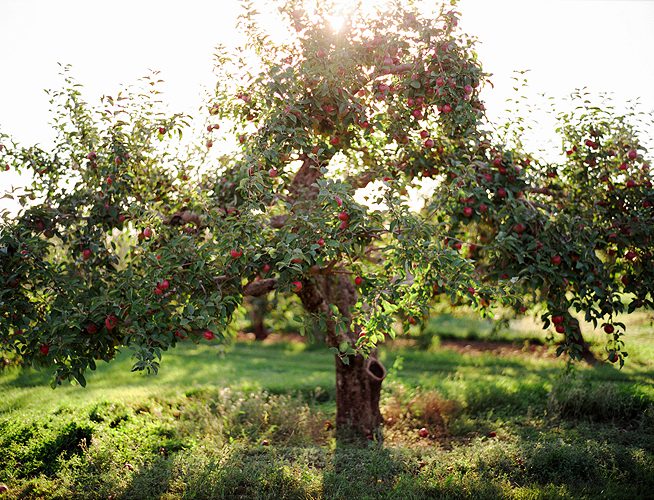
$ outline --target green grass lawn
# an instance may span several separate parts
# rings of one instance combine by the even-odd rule
[[[386,421],[384,446],[352,447],[336,442],[331,424],[334,412],[333,359],[327,350],[296,343],[262,344],[240,343],[230,347],[188,344],[166,354],[158,376],[130,373],[131,363],[128,352],[88,376],[88,388],[70,386],[50,390],[48,374],[10,368],[0,374],[0,481],[9,488],[0,498],[468,498],[653,498],[654,481],[654,331],[644,315],[631,318],[628,339],[629,362],[621,372],[611,365],[581,366],[566,372],[564,361],[541,352],[453,350],[435,340],[423,351],[397,345],[382,349],[381,356],[390,371],[383,394],[383,410]],[[464,317],[443,316],[431,321],[432,334],[488,340],[488,324]],[[543,335],[529,325],[517,324],[502,337],[528,339]],[[420,439],[417,429],[427,427],[431,436]],[[587,337],[599,343],[602,336],[587,332]]]

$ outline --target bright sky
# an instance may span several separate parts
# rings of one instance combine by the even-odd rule
[[[57,62],[72,64],[76,78],[85,85],[88,98],[93,100],[104,94],[113,94],[122,83],[133,82],[150,68],[159,70],[166,83],[164,97],[175,111],[194,112],[200,104],[200,87],[212,84],[211,72],[213,47],[218,43],[231,44],[239,38],[234,26],[239,3],[235,0],[190,0],[184,1],[152,0],[0,0],[0,130],[10,133],[24,143],[47,142],[53,137],[49,127],[48,101],[43,89],[59,87]],[[513,70],[530,69],[529,79],[532,93],[546,92],[559,98],[577,87],[587,86],[594,91],[611,91],[620,101],[640,97],[646,110],[654,110],[654,67],[650,56],[654,46],[654,1],[605,0],[460,0],[461,28],[479,38],[478,52],[486,70],[494,74],[494,88],[486,88],[484,97],[492,117],[505,108],[504,99],[511,94]],[[0,194],[18,179],[11,174],[0,172]]]

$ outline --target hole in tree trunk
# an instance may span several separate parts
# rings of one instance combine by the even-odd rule
[[[386,376],[386,369],[378,360],[369,358],[366,362],[366,366],[365,368],[368,376],[374,380],[379,382],[383,381]]]

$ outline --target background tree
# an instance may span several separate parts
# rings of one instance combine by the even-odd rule
[[[608,359],[623,362],[621,336],[624,327],[613,319],[623,308],[624,292],[635,294],[627,309],[652,306],[652,185],[637,134],[629,118],[590,108],[577,115],[562,115],[561,133],[569,153],[562,165],[545,164],[524,151],[520,143],[497,143],[485,118],[478,90],[486,79],[469,38],[456,31],[457,12],[446,10],[424,16],[411,2],[396,2],[377,17],[364,19],[355,8],[338,31],[328,22],[329,4],[308,11],[299,0],[279,4],[280,21],[292,27],[292,37],[275,43],[259,25],[253,6],[245,1],[241,22],[249,43],[236,54],[218,53],[218,85],[208,109],[203,149],[183,148],[172,137],[184,129],[185,117],[158,114],[155,87],[105,99],[97,110],[83,102],[75,83],[68,78],[66,91],[53,95],[59,139],[52,151],[19,147],[6,138],[2,155],[9,168],[34,171],[37,179],[20,201],[27,207],[15,218],[4,217],[1,236],[0,338],[5,349],[13,350],[27,363],[55,366],[55,384],[74,377],[84,386],[84,372],[99,359],[110,360],[121,345],[135,350],[135,369],[157,370],[162,351],[182,340],[222,339],[242,298],[270,293],[298,295],[312,326],[323,330],[325,342],[335,352],[337,427],[370,438],[380,435],[379,395],[386,371],[374,352],[377,344],[395,333],[396,320],[409,325],[422,321],[435,294],[444,293],[486,311],[494,303],[513,303],[519,311],[518,294],[546,304],[543,321],[565,337],[560,350],[577,359],[584,353],[578,325],[569,312],[571,305],[609,332]],[[234,137],[235,153],[221,157],[205,154],[224,138]]]

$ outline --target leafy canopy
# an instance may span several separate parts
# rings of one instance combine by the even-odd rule
[[[206,131],[189,146],[181,141],[182,132],[191,131],[187,116],[160,113],[156,76],[94,107],[83,100],[79,87],[65,70],[65,90],[52,93],[57,141],[52,150],[21,146],[3,135],[2,165],[35,175],[35,181],[18,199],[23,208],[16,217],[3,216],[0,233],[0,343],[27,363],[55,366],[55,384],[72,377],[84,384],[84,372],[99,360],[111,360],[118,348],[128,345],[136,355],[135,369],[157,369],[162,352],[180,341],[222,338],[242,297],[270,292],[299,294],[309,318],[329,331],[326,342],[341,354],[367,353],[389,334],[398,318],[411,325],[421,320],[440,293],[487,311],[496,303],[511,304],[518,313],[533,303],[544,303],[543,322],[564,336],[560,351],[579,358],[581,333],[569,309],[584,311],[588,321],[605,324],[609,360],[623,362],[621,335],[625,327],[613,319],[626,308],[652,307],[652,234],[654,191],[633,117],[586,105],[560,117],[560,132],[567,154],[560,164],[545,163],[526,151],[519,140],[501,143],[486,119],[478,93],[487,79],[474,51],[473,41],[457,30],[457,12],[445,8],[425,15],[411,2],[393,2],[375,17],[364,16],[354,9],[337,32],[327,21],[331,6],[322,2],[311,13],[298,1],[279,2],[279,18],[293,34],[279,43],[264,32],[252,3],[243,2],[242,26],[249,43],[236,53],[217,50],[217,86],[204,113]],[[234,145],[229,154],[212,153],[225,143]],[[352,309],[338,298],[348,294]]]

